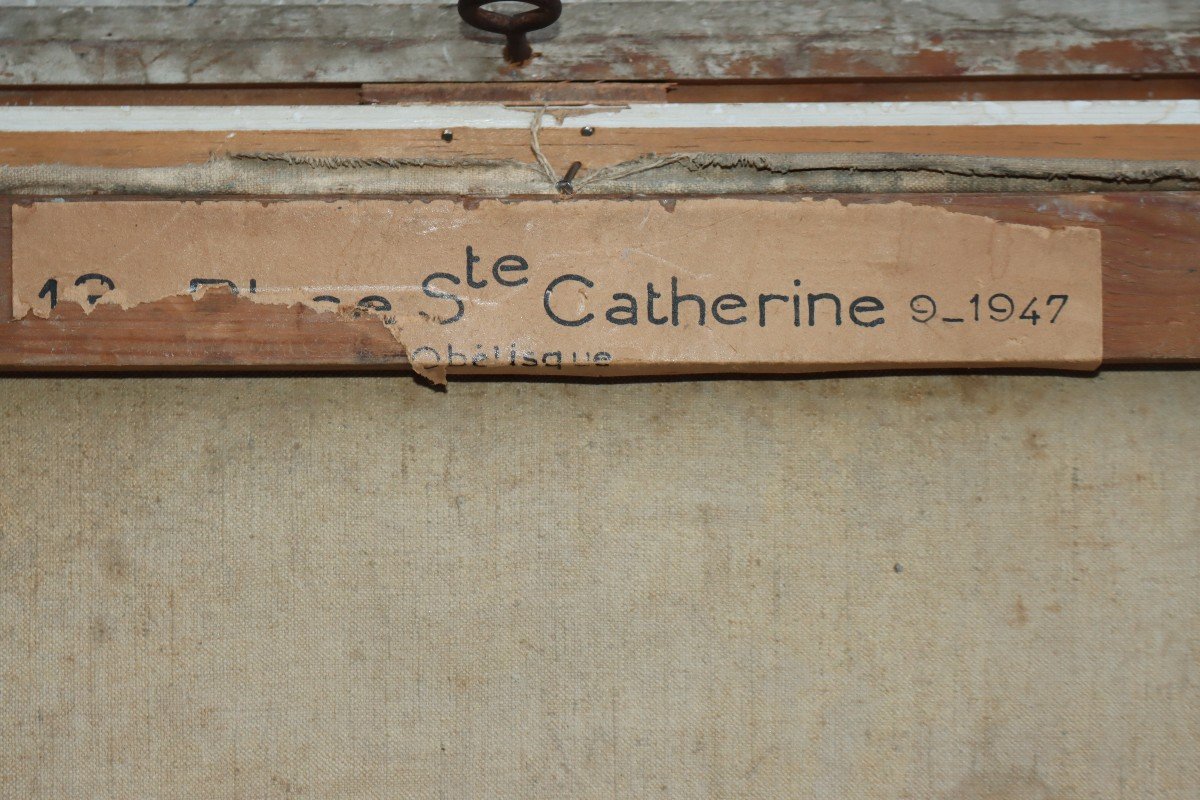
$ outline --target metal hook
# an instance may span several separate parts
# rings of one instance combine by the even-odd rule
[[[561,0],[519,0],[524,4],[536,6],[532,10],[511,15],[486,10],[482,7],[498,0],[458,0],[457,6],[460,17],[468,24],[480,30],[504,35],[507,40],[504,50],[504,57],[511,64],[521,64],[532,58],[533,52],[527,37],[528,33],[551,26],[561,16],[562,8]]]

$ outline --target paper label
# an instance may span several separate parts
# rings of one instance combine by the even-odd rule
[[[902,202],[847,205],[835,200],[689,199],[670,202],[651,200],[481,201],[471,206],[449,200],[233,201],[127,201],[40,203],[13,208],[14,314],[51,316],[59,303],[134,305],[220,286],[254,302],[293,304],[380,317],[404,344],[414,365],[426,372],[490,370],[596,375],[1014,365],[1093,369],[1102,357],[1100,232],[1084,228],[1040,228]]]

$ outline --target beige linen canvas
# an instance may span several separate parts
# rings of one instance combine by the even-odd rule
[[[450,798],[738,798],[1067,800],[1077,798],[1195,800],[1200,782],[1200,420],[1200,372],[1109,372],[1098,377],[958,376],[605,384],[457,383],[438,393],[403,377],[0,380],[0,798]]]

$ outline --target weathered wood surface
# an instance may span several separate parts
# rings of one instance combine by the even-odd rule
[[[644,129],[596,128],[591,137],[580,134],[589,117],[579,116],[569,125],[541,130],[541,148],[552,164],[561,169],[579,159],[586,171],[651,153],[708,152],[800,153],[805,152],[897,152],[1020,157],[1167,160],[1200,160],[1200,126],[1079,126],[895,127]],[[523,130],[456,129],[451,143],[443,142],[440,130],[265,132],[261,131],[223,132],[0,132],[0,163],[10,165],[57,163],[114,167],[161,166],[204,162],[215,155],[251,152],[282,152],[313,156],[331,156],[459,158],[495,158],[532,161],[529,134]]]
[[[314,105],[492,103],[519,105],[609,105],[638,103],[857,102],[1073,100],[1155,100],[1200,98],[1200,76],[1131,76],[1037,77],[970,77],[935,80],[834,80],[742,83],[718,82],[581,81],[425,82],[307,86],[218,87],[198,85],[163,87],[12,87],[0,89],[0,106],[275,105]]]
[[[969,77],[932,80],[841,80],[752,83],[709,82],[672,85],[666,92],[666,102],[744,103],[753,102],[881,102],[1067,100],[1143,100],[1200,98],[1200,76],[1138,76],[1086,76],[1071,78],[1041,77]],[[372,96],[372,86],[363,86],[364,99]]]
[[[226,295],[211,294],[199,301],[180,296],[126,310],[100,305],[90,315],[64,303],[52,319],[27,318],[0,324],[0,370],[185,369],[214,367],[240,369],[315,368],[352,368],[406,365],[404,351],[382,324],[370,318],[352,319],[302,308],[260,305]],[[1105,364],[1200,362],[1200,194],[1145,193],[1120,195],[938,195],[840,196],[845,203],[909,201],[1014,222],[1047,226],[1077,225],[1100,228],[1103,238]],[[0,311],[11,319],[9,297],[11,282],[9,209],[5,206],[0,234]]]
[[[462,24],[452,4],[339,5],[157,4],[81,7],[68,3],[37,7],[7,7],[0,10],[0,83],[12,85],[94,85],[368,83],[407,81],[690,80],[748,81],[841,78],[921,78],[962,76],[1184,74],[1200,73],[1200,5],[1192,0],[1079,0],[915,3],[904,0],[824,0],[802,3],[778,0],[568,3],[560,23],[531,37],[538,57],[520,69],[503,63],[497,38]]]

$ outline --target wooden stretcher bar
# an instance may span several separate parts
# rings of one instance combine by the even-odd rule
[[[586,171],[653,152],[893,152],[1049,158],[1097,158],[1147,160],[1200,160],[1200,100],[1144,102],[918,102],[906,104],[841,104],[636,105],[626,109],[553,107],[545,114],[539,142],[550,161],[564,166],[578,160]],[[517,108],[495,105],[407,107],[236,107],[80,108],[0,107],[0,165],[59,163],[114,167],[161,166],[203,162],[216,155],[255,151],[290,152],[316,156],[530,159],[530,104]]]
[[[695,122],[708,119],[704,107],[690,112],[598,109],[580,116],[549,117],[541,138],[544,154],[558,167],[579,159],[588,170],[651,152],[910,152],[1022,156],[1200,160],[1200,109],[1188,102],[1156,106],[1074,105],[1074,118],[1019,104],[992,109],[958,125],[936,104],[881,116],[877,109],[840,107],[811,125],[812,107],[788,114],[776,108],[740,109],[757,127]],[[276,369],[394,367],[406,364],[403,349],[381,323],[303,309],[257,305],[230,296],[176,297],[124,310],[102,305],[89,314],[65,304],[52,319],[11,319],[10,206],[30,199],[9,195],[0,214],[0,330],[0,370],[175,369],[209,368]],[[297,122],[268,125],[243,108],[236,124],[211,120],[229,109],[208,109],[207,130],[186,130],[178,115],[160,114],[153,125],[121,111],[108,122],[96,115],[26,117],[21,121],[0,108],[0,164],[25,165],[51,162],[114,167],[198,163],[221,153],[256,150],[322,155],[529,158],[528,112],[460,107],[453,116],[424,108],[419,126],[403,116],[338,115],[302,111]],[[1101,230],[1104,291],[1104,351],[1106,364],[1200,363],[1200,192],[1139,191],[1090,194],[836,194],[845,203],[908,202],[1045,227],[1086,226]],[[51,122],[68,118],[76,120],[55,130]],[[454,132],[449,143],[440,135],[447,127]]]
[[[528,105],[627,105],[637,103],[750,103],[1071,100],[1159,100],[1200,98],[1200,77],[1140,75],[1087,75],[1075,77],[1033,76],[1022,77],[966,76],[916,79],[732,82],[700,81],[554,81],[357,83],[316,86],[110,86],[0,87],[0,106],[112,106],[349,105],[482,103]]]
[[[42,7],[6,7],[0,17],[0,79],[10,85],[124,85],[301,84],[480,81],[712,80],[745,82],[838,79],[957,78],[966,76],[1185,75],[1200,72],[1200,11],[1193,0],[1055,0],[1037,3],[940,2],[815,0],[801,3],[784,0],[657,0],[601,0],[568,4],[558,25],[530,36],[537,57],[519,68],[500,61],[501,38],[465,27],[452,3],[424,0],[374,4],[328,4],[310,0],[290,0],[283,5],[224,2],[103,6],[74,0],[58,0]]]

